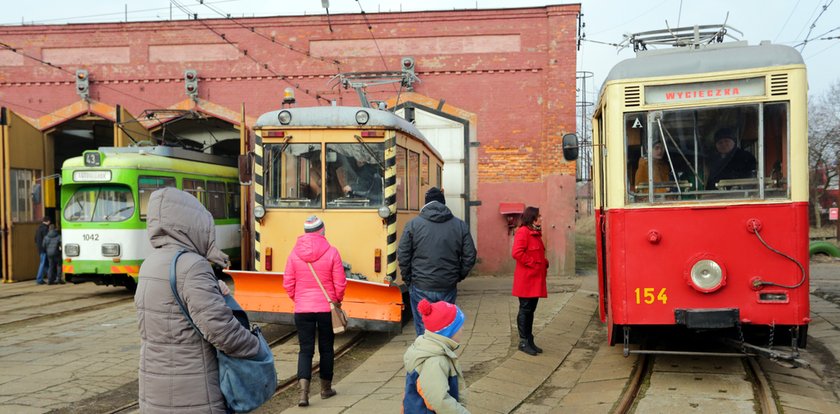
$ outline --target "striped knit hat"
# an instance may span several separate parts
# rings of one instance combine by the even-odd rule
[[[450,338],[462,327],[465,321],[465,316],[461,310],[456,305],[443,301],[433,303],[424,298],[419,302],[417,307],[422,319],[425,329]]]
[[[311,233],[320,231],[324,228],[324,224],[322,220],[315,215],[310,215],[304,223],[304,229],[306,233]]]

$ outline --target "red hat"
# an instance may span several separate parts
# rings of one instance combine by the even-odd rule
[[[418,304],[417,308],[422,317],[422,320],[426,330],[450,337],[460,329],[464,322],[464,314],[456,305],[443,301],[431,303],[426,299],[422,299]]]

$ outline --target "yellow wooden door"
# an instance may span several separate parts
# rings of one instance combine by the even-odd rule
[[[45,199],[42,179],[45,171],[45,154],[44,137],[41,131],[13,112],[4,107],[0,109],[0,140],[2,151],[2,186],[0,193],[0,215],[2,262],[3,282],[11,282],[34,279],[38,270],[39,256],[34,240],[36,230],[43,217]]]

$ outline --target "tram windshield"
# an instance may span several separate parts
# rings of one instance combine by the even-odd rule
[[[79,188],[71,197],[66,204],[64,210],[64,219],[71,222],[114,222],[125,221],[133,216],[135,208],[134,199],[130,188],[118,186],[94,186]]]
[[[285,208],[321,208],[322,196],[326,198],[326,208],[360,209],[369,208],[378,208],[383,202],[383,176],[382,172],[384,144],[376,143],[325,144],[326,153],[323,157],[321,144],[303,143],[301,144],[267,144],[264,151],[265,203],[266,207]]]
[[[627,161],[626,183],[628,203],[661,203],[696,200],[789,198],[788,176],[789,166],[789,112],[787,103],[773,103],[627,113],[624,120]]]

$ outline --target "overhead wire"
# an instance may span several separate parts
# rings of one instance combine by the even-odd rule
[[[25,53],[9,45],[4,42],[0,41],[0,47],[42,64],[71,75],[75,78],[76,73],[62,67]],[[145,99],[131,94],[92,79],[89,79],[90,84],[95,84],[103,88],[108,89],[131,98],[156,106],[162,106],[154,102],[149,101]]]
[[[64,22],[69,23],[75,20],[113,16],[124,16],[128,14],[133,14],[149,12],[165,11],[170,9],[167,7],[160,7],[156,8],[152,8],[126,11],[124,9],[117,12],[103,13],[80,16],[65,17],[37,20],[33,20],[23,24],[24,25],[41,24],[52,22]],[[242,0],[219,0],[211,2],[214,4],[234,2],[238,2]],[[21,25],[19,22],[9,22],[7,23],[0,23],[0,26]]]
[[[361,4],[360,0],[355,0],[358,5],[362,16],[364,20],[370,35],[373,41],[384,67],[385,71],[388,71],[388,66],[380,47],[376,38],[373,31],[372,25],[371,25],[366,13],[363,8]],[[398,90],[395,86],[394,89],[397,94],[397,103],[399,103],[399,95],[402,89],[402,84]]]
[[[231,41],[224,33],[220,33],[206,22],[205,19],[194,19],[200,23],[211,32],[231,46],[235,48],[246,57],[255,63],[260,67],[270,73],[276,78],[288,84],[298,90],[318,101],[322,100],[330,104],[330,100],[322,96],[316,92],[315,94],[311,93],[309,89],[301,86],[300,83],[293,82],[287,78],[288,76],[281,74],[270,67],[268,63],[261,62],[250,54],[249,54],[247,49],[240,49],[238,45]],[[193,14],[187,7],[181,4],[176,0],[170,0],[170,2],[180,9]]]
[[[776,36],[773,41],[775,43],[781,34],[784,30],[794,13],[798,7],[801,0],[797,0],[793,7],[789,13],[787,18]]]
[[[203,5],[222,17],[247,30],[266,40],[284,47],[292,51],[303,55],[309,58],[318,60],[327,63],[331,63],[337,65],[341,65],[340,61],[336,59],[329,59],[312,55],[310,51],[301,50],[296,48],[290,44],[278,41],[272,36],[265,35],[257,31],[255,27],[251,26],[250,27],[243,24],[234,18],[218,9],[211,6],[210,3],[203,0],[196,0],[199,4]]]
[[[822,7],[822,9],[813,22],[810,26],[809,30],[805,37],[805,39],[802,44],[802,48],[800,49],[800,53],[802,53],[810,40],[809,38],[813,30],[816,26],[817,22],[824,13],[833,2],[835,0],[827,0],[825,4]]]

